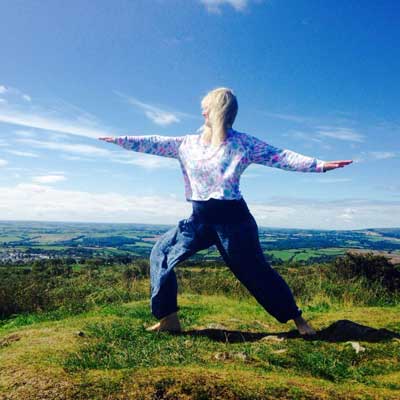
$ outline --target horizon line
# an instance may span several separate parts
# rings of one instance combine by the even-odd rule
[[[113,222],[91,221],[68,221],[56,220],[58,221],[50,220],[8,220],[0,219],[0,223],[6,222],[7,223],[19,222],[28,223],[40,223],[79,224],[99,224],[132,225],[139,225],[162,226],[174,226],[178,224],[178,220],[176,224],[151,223],[133,222]],[[256,223],[260,228],[267,229],[274,229],[297,230],[332,231],[355,231],[389,229],[400,229],[400,227],[376,227],[349,229],[335,229],[313,228],[295,228],[281,227],[263,226]]]

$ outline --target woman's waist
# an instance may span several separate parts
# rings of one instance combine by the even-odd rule
[[[250,212],[244,199],[217,199],[211,198],[207,200],[191,200],[192,206],[192,216],[200,222],[210,223],[229,222],[235,222],[242,221],[249,217]]]

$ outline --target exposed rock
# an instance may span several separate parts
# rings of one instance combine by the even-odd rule
[[[366,349],[366,348],[361,346],[358,342],[348,341],[350,342],[346,342],[346,343],[351,344],[351,345],[356,352],[357,354],[361,351],[365,351]]]

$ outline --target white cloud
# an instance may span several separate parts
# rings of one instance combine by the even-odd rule
[[[317,133],[321,136],[334,138],[340,140],[346,141],[363,142],[364,140],[364,135],[361,134],[354,131],[352,128],[342,127],[321,126],[317,128]]]
[[[202,4],[204,4],[208,12],[213,13],[220,14],[221,12],[221,6],[225,5],[229,5],[239,12],[244,11],[250,2],[249,0],[200,0]]]
[[[26,94],[23,94],[22,97],[25,101],[31,102],[31,100],[32,100],[30,96]]]
[[[181,112],[173,112],[164,110],[158,107],[141,101],[131,96],[125,95],[117,91],[114,92],[118,95],[123,98],[130,104],[138,108],[144,112],[145,116],[155,123],[159,125],[164,126],[180,122],[179,116],[194,118],[192,115]]]
[[[180,122],[180,121],[174,114],[166,112],[159,110],[153,111],[155,110],[147,110],[146,112],[145,110],[145,115],[155,123],[162,126],[171,124],[172,123]]]
[[[181,219],[190,217],[191,212],[190,204],[176,195],[148,196],[125,195],[112,192],[93,193],[81,191],[67,190],[61,190],[49,186],[31,183],[24,183],[9,187],[0,187],[0,219],[9,220],[42,220],[65,221],[153,223],[158,224],[175,224]],[[400,201],[373,201],[358,199],[337,199],[330,201],[308,199],[284,198],[272,198],[264,203],[248,203],[249,209],[254,216],[259,226],[290,228],[333,229],[361,229],[371,227],[391,227],[400,225]]]
[[[22,130],[18,130],[14,132],[17,136],[28,138],[31,138],[36,136],[34,132],[32,131]]]
[[[273,197],[270,201],[271,205],[250,205],[249,207],[254,214],[260,225],[272,227],[302,228],[319,229],[362,229],[370,227],[395,227],[400,225],[400,201],[375,201],[363,199],[336,199],[331,201],[310,199],[300,199],[284,197]]]
[[[60,182],[65,180],[66,179],[64,175],[45,175],[41,176],[37,176],[32,178],[32,181],[41,184],[48,184]]]
[[[0,167],[3,167],[8,164],[8,161],[3,159],[0,159]]]
[[[71,221],[87,221],[130,222],[164,224],[173,224],[180,218],[186,218],[190,213],[190,206],[185,200],[178,200],[173,196],[143,196],[123,195],[111,192],[95,193],[67,190],[61,190],[43,185],[25,183],[10,187],[0,187],[0,219]]]
[[[171,169],[175,169],[179,168],[179,164],[178,160],[171,158],[163,157],[142,153],[135,152],[134,154],[126,153],[115,154],[111,161],[118,163],[138,166],[149,169],[155,169],[159,168],[164,169],[166,168]]]
[[[57,151],[83,155],[90,156],[111,156],[112,153],[109,151],[95,146],[80,144],[74,144],[58,142],[44,141],[32,139],[16,139],[16,142],[22,143],[28,145],[38,148],[43,148]]]
[[[1,85],[0,86],[0,94],[3,94],[7,92],[7,88],[5,86]]]
[[[39,157],[39,155],[35,153],[30,152],[26,152],[14,150],[7,150],[8,153],[19,156],[24,157],[30,157],[35,158]]]

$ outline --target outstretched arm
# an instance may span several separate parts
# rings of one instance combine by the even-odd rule
[[[303,155],[287,149],[281,149],[273,146],[253,136],[248,135],[248,144],[247,142],[249,159],[250,163],[255,163],[292,171],[309,172],[326,172],[326,169],[324,168],[325,162],[316,158]]]
[[[169,137],[158,135],[149,135],[145,136],[129,136],[107,137],[101,137],[97,139],[116,144],[128,150],[173,158],[178,158],[178,153],[179,147],[184,139],[184,136],[178,137]]]

